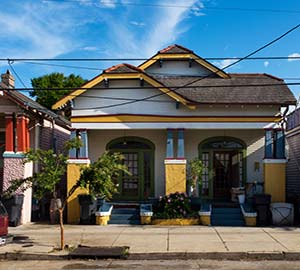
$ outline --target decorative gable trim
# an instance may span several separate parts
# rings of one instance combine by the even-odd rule
[[[145,70],[157,62],[161,60],[176,60],[174,59],[183,60],[193,60],[199,64],[222,78],[230,78],[230,76],[226,73],[220,69],[205,60],[197,55],[193,53],[163,53],[159,52],[151,58],[140,65],[139,66],[140,69]]]
[[[100,83],[105,79],[142,79],[148,83],[152,86],[158,89],[175,100],[181,103],[187,107],[191,109],[195,109],[196,107],[192,102],[184,98],[150,76],[142,72],[138,73],[139,72],[134,72],[130,73],[103,73],[85,84],[81,88],[85,89],[77,89],[61,99],[52,106],[52,109],[58,109],[64,106],[67,102],[72,100],[85,92],[89,89]]]

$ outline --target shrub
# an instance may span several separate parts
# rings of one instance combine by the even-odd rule
[[[192,212],[190,205],[190,200],[185,193],[182,193],[176,192],[159,198],[159,199],[156,216],[158,218],[167,218],[165,219],[174,218],[184,218],[190,216]]]

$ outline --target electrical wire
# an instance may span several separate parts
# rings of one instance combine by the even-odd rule
[[[10,61],[8,61],[8,64],[13,72],[20,82],[25,88],[27,88],[24,82],[18,74],[12,65],[14,63]]]
[[[111,87],[107,88],[103,87],[94,87],[90,89],[92,90],[101,90],[105,91],[114,90],[133,90],[152,89],[171,88],[170,92],[180,89],[188,89],[211,88],[233,88],[240,87],[238,88],[260,87],[282,86],[295,85],[300,85],[300,82],[293,82],[289,83],[276,83],[254,84],[239,84],[233,85],[229,84],[225,85],[195,85],[169,86],[163,85],[160,87],[154,86],[150,86],[128,87]],[[74,87],[65,87],[43,88],[24,87],[24,88],[18,87],[20,88],[8,89],[10,88],[2,88],[3,90],[18,91],[29,91],[36,90],[49,91],[53,91],[74,90]],[[76,87],[75,90],[86,90],[90,88],[82,87]]]
[[[122,1],[123,2],[111,1],[101,1],[81,0],[42,0],[45,2],[53,2],[62,3],[66,2],[73,3],[82,3],[102,5],[104,6],[108,4],[114,5],[127,6],[145,7],[168,8],[180,8],[189,9],[192,11],[202,11],[206,9],[208,10],[225,11],[233,11],[254,12],[262,12],[281,13],[285,13],[296,14],[300,13],[300,11],[298,10],[291,10],[269,9],[262,9],[230,7],[223,7],[201,6],[182,5],[166,4],[156,4],[128,2]]]
[[[57,61],[68,62],[72,61],[85,62],[92,62],[94,61],[99,62],[104,61],[102,62],[107,62],[120,61],[118,62],[127,61],[144,61],[149,60],[149,58],[13,58],[7,57],[9,58],[0,58],[0,61],[4,61],[21,62],[28,63],[28,61]],[[237,60],[237,61],[241,59],[249,61],[252,60],[300,60],[300,56],[263,56],[261,57],[251,57],[244,59],[244,57],[200,57],[190,58],[195,60],[199,59],[208,61],[225,60]],[[162,58],[158,56],[157,57],[153,57],[150,59],[156,60],[161,60]]]

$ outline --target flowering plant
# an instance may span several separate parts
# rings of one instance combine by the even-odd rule
[[[190,200],[185,193],[181,193],[177,192],[162,197],[162,195],[159,199],[156,216],[159,218],[183,218],[188,217],[191,213]]]

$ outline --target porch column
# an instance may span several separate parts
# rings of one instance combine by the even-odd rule
[[[177,158],[182,159],[180,158],[184,159],[185,155],[184,148],[184,130],[182,129],[178,129],[178,137],[177,154]]]
[[[80,133],[80,135],[82,143],[82,147],[80,149],[79,154],[79,158],[88,158],[88,137],[87,130],[81,130]]]
[[[263,160],[264,176],[264,192],[271,195],[271,202],[285,202],[286,198],[286,165],[287,161],[285,157],[285,138],[284,133],[282,129],[265,129],[265,159]]]
[[[5,152],[14,152],[14,142],[15,138],[14,133],[14,123],[13,114],[6,114],[5,117]]]
[[[186,192],[186,160],[184,156],[184,129],[176,130],[177,140],[177,154],[174,158],[173,139],[173,131],[168,130],[167,142],[167,150],[165,162],[165,178],[166,176],[165,185],[165,195],[176,192]]]
[[[167,132],[167,149],[166,158],[173,158],[174,156],[174,152],[173,135],[173,131],[172,129],[168,129]]]
[[[17,150],[19,152],[25,152],[27,147],[27,139],[26,132],[27,134],[26,128],[26,124],[27,120],[25,116],[23,115],[19,115],[17,118],[17,139],[18,137]]]
[[[76,158],[76,154],[77,150],[74,148],[73,148],[69,150],[69,158],[72,159]],[[77,134],[76,136],[76,130],[74,129],[72,130],[71,131],[70,138],[71,140],[76,138]]]
[[[80,130],[73,129],[71,132],[70,138],[73,139],[77,137],[81,138],[83,145],[80,149],[70,149],[68,162],[67,169],[67,193],[69,192],[80,177],[80,171],[82,166],[89,166],[90,162],[88,155],[88,138],[86,130]],[[84,189],[79,188],[67,199],[67,222],[71,224],[78,224],[80,221],[80,207],[78,199],[78,194],[88,194],[88,191]]]

